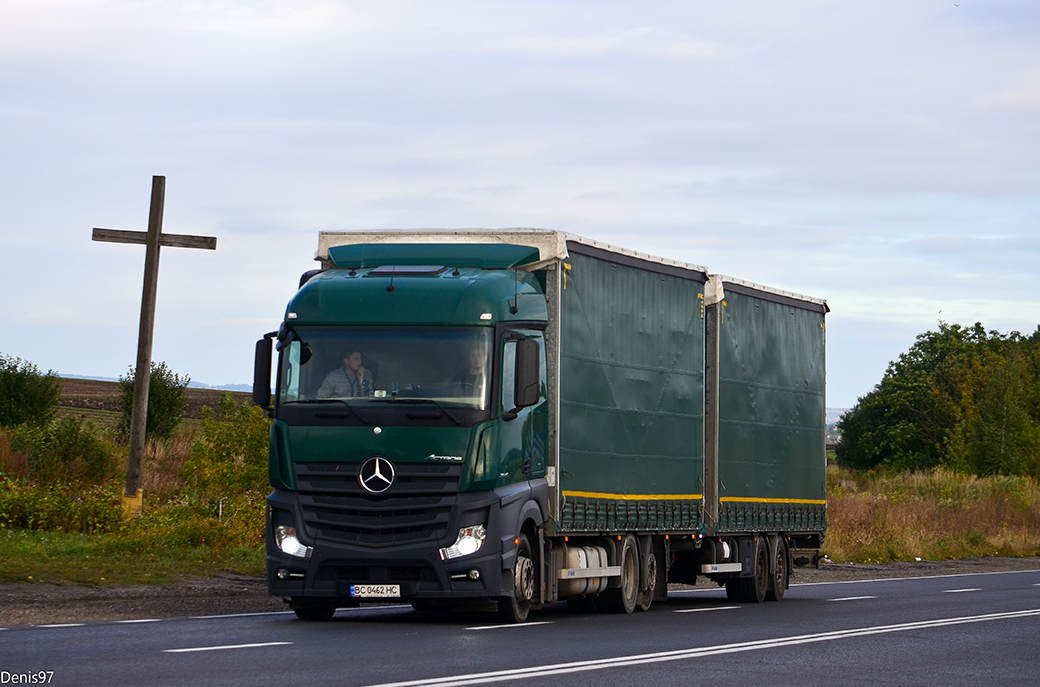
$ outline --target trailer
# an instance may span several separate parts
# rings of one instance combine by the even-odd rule
[[[782,599],[793,566],[817,566],[825,532],[825,301],[718,275],[700,266],[663,259],[554,230],[321,232],[316,257],[322,267],[304,275],[278,329],[257,342],[254,400],[272,414],[267,536],[269,593],[284,597],[302,619],[327,619],[340,607],[397,598],[423,610],[464,606],[497,609],[508,621],[521,622],[543,605],[561,600],[579,608],[628,613],[666,597],[669,582],[694,583],[701,575],[725,586],[730,599],[746,602]],[[278,351],[274,399],[270,397],[274,348]]]

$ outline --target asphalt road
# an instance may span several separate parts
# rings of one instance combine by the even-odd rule
[[[626,616],[571,613],[563,603],[533,615],[525,625],[501,625],[490,615],[468,614],[437,620],[400,605],[339,611],[331,623],[305,623],[286,613],[16,627],[0,630],[0,687],[6,684],[97,685],[413,685],[515,684],[520,685],[685,685],[689,684],[866,685],[1038,685],[1040,674],[1040,570],[997,573],[800,585],[791,588],[783,602],[739,605],[728,602],[722,589],[676,593],[647,612]]]

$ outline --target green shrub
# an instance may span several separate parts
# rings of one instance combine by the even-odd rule
[[[190,448],[191,457],[181,470],[181,476],[187,486],[199,494],[219,497],[250,490],[262,490],[266,488],[270,422],[261,409],[246,403],[236,406],[233,396],[229,393],[222,396],[218,416],[208,407],[202,409],[201,436]]]
[[[121,504],[119,488],[114,484],[103,486],[99,485],[86,487],[64,482],[37,483],[29,480],[0,474],[0,528],[18,528],[66,532],[103,533],[119,531],[124,524],[125,514]]]
[[[45,375],[41,374],[35,364],[21,359],[0,354],[0,426],[15,426],[23,424],[44,425],[53,417],[59,402],[61,393],[61,381],[52,370]]]
[[[22,425],[10,431],[8,440],[13,451],[27,453],[26,470],[31,479],[42,481],[61,479],[84,479],[97,483],[114,473],[115,461],[109,446],[96,435],[92,424],[69,418],[58,418],[43,426]]]
[[[188,376],[181,376],[170,371],[164,362],[152,362],[149,383],[148,405],[146,425],[146,436],[167,440],[172,437],[189,405],[186,389],[190,381]],[[120,393],[119,403],[122,414],[119,430],[124,437],[129,436],[132,419],[135,377],[136,371],[132,366],[126,377],[119,377]]]

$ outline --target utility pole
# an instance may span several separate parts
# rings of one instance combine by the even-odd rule
[[[147,232],[93,228],[92,240],[119,243],[146,244],[146,252],[132,412],[129,452],[123,504],[126,509],[139,514],[143,506],[142,469],[146,435],[146,426],[159,261],[160,246],[216,250],[216,237],[163,234],[162,229],[166,177],[153,175],[149,218]]]

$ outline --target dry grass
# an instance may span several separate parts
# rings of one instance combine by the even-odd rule
[[[829,471],[828,517],[829,525],[825,550],[833,560],[841,562],[881,562],[898,560],[939,559],[986,556],[1040,556],[1040,485],[1031,478],[1001,476],[982,478],[958,474],[942,469],[926,472],[905,472],[890,474],[855,473],[832,467]]]
[[[153,440],[147,441],[143,463],[142,489],[149,500],[160,500],[169,498],[183,489],[184,485],[179,475],[181,470],[190,457],[190,449],[193,442],[199,437],[199,425],[184,423],[170,440],[165,442]]]

